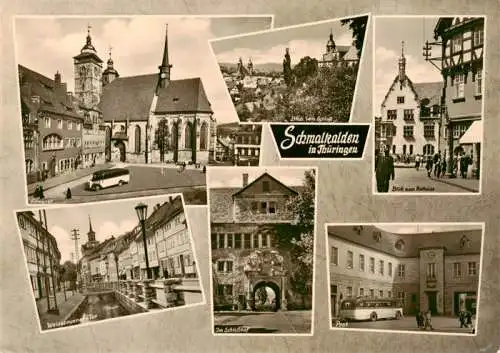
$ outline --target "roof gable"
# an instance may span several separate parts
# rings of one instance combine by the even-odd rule
[[[409,77],[406,74],[402,85],[408,85],[411,91],[413,92],[415,101],[419,102],[424,98],[429,98],[431,105],[436,104],[440,104],[441,91],[443,87],[443,82],[433,82],[413,83]],[[389,96],[399,82],[399,75],[396,75],[381,104],[384,108]]]
[[[249,184],[233,194],[233,197],[242,196],[246,194],[253,194],[251,195],[260,194],[288,195],[297,195],[298,193],[294,190],[284,184],[266,172],[260,176]],[[269,188],[266,191],[263,187],[266,182]]]

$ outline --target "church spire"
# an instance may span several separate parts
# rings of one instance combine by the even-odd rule
[[[404,53],[404,41],[402,41],[401,44],[401,56],[398,63],[399,65],[399,80],[401,84],[405,79],[406,77],[406,71],[405,73],[406,67],[406,59]]]
[[[89,214],[89,232],[87,233],[88,237],[88,242],[90,243],[95,242],[95,232],[94,232],[92,227],[91,218]]]
[[[168,24],[166,24],[166,26],[165,41],[163,54],[162,61],[161,65],[159,67],[160,83],[160,87],[162,88],[166,87],[168,83],[170,80],[170,72],[172,67],[173,66],[169,64],[168,51]]]
[[[92,43],[92,39],[90,33],[91,26],[90,23],[87,27],[87,31],[86,44],[82,47],[81,52],[82,53],[91,52],[95,54],[96,53],[96,49],[94,47]]]

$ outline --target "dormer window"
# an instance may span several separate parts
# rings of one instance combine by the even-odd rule
[[[460,248],[462,249],[470,247],[470,239],[465,235],[463,235],[460,241]]]
[[[401,251],[404,250],[405,244],[405,242],[401,239],[400,239],[395,243],[395,247],[396,249]]]
[[[362,229],[363,231],[363,226],[355,226],[354,225],[353,230],[357,235],[361,235]]]
[[[263,192],[269,192],[270,190],[269,182],[267,181],[263,181],[262,186]]]
[[[376,242],[380,242],[381,238],[381,232],[379,231],[374,231],[373,234],[373,238]]]
[[[40,104],[40,96],[34,95],[36,96],[32,96],[31,98],[31,102],[35,104]]]

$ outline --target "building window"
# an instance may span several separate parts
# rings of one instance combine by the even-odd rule
[[[398,267],[398,275],[400,278],[404,278],[405,276],[405,265],[403,264],[399,264]]]
[[[478,95],[482,95],[482,70],[480,69],[476,71],[474,75],[475,87],[475,95],[480,96]]]
[[[383,290],[379,290],[379,297],[382,298],[383,296]]]
[[[359,257],[359,267],[360,271],[365,271],[365,259],[364,255],[360,254]]]
[[[330,262],[335,265],[337,266],[338,264],[338,248],[333,246],[332,245],[330,254],[331,258]]]
[[[352,269],[353,267],[353,252],[351,251],[347,251],[347,261],[346,265],[348,269]]]
[[[430,144],[428,144],[423,146],[423,154],[426,155],[434,155],[434,146]]]
[[[425,124],[424,127],[424,137],[427,138],[434,138],[435,136],[435,128],[434,124]]]
[[[459,33],[461,34],[453,38],[452,39],[452,53],[457,53],[462,51],[463,40],[462,33]]]
[[[350,287],[347,287],[347,296],[350,297],[352,296],[353,292],[353,291],[352,287],[348,286]]]
[[[428,280],[432,280],[436,279],[435,264],[436,263],[428,263],[427,266],[427,278]]]
[[[396,120],[397,118],[397,110],[393,109],[395,110],[387,110],[387,119],[390,120]]]
[[[242,241],[241,236],[243,235],[239,233],[235,233],[237,234],[234,234],[234,248],[237,249],[241,249]]]
[[[247,233],[245,234],[243,234],[244,242],[244,248],[246,249],[250,249],[251,247],[251,234]]]
[[[268,181],[264,181],[263,180],[262,185],[263,192],[269,192],[270,190],[269,182]]]
[[[219,233],[218,236],[218,248],[224,248],[225,246],[225,234],[223,233]]]
[[[462,274],[461,273],[461,263],[453,263],[453,277],[456,278],[461,278]]]
[[[184,134],[185,137],[184,144],[185,149],[191,149],[192,147],[192,124],[189,122],[188,122],[185,127]]]
[[[227,260],[217,261],[217,271],[219,272],[228,273],[233,272],[233,261]]]
[[[233,285],[231,284],[218,284],[217,287],[217,295],[222,296],[232,296],[233,294]]]
[[[477,275],[476,264],[476,262],[469,262],[468,265],[468,274],[469,276],[473,276]]]
[[[268,247],[268,239],[266,234],[262,234],[261,237],[261,246],[264,248]]]
[[[134,149],[137,154],[141,152],[141,130],[139,126],[137,125],[136,124],[134,136],[135,147]]]
[[[370,257],[370,273],[375,273],[375,259],[372,257]]]
[[[398,298],[401,302],[403,307],[405,306],[405,292],[401,291],[402,292],[398,292]]]
[[[404,120],[412,120],[410,121],[414,120],[414,113],[413,109],[404,109]]]
[[[468,126],[467,124],[460,124],[453,126],[453,137],[457,139],[461,137],[467,130]]]
[[[406,152],[407,148],[406,144],[402,146],[402,154],[405,155],[406,155]]]
[[[76,123],[76,130],[79,131],[81,130],[81,123]]]
[[[413,131],[413,129],[414,131],[413,126],[404,126],[404,137],[413,137],[414,135]]]
[[[392,294],[391,290],[388,290],[388,294],[387,292],[388,296],[388,298],[392,298]]]
[[[207,148],[208,133],[207,124],[204,122],[201,127],[200,132],[200,150],[206,150]]]
[[[473,35],[473,46],[475,47],[483,45],[484,39],[484,30],[485,29],[482,28],[474,30]]]
[[[370,289],[370,297],[374,297],[374,289]]]
[[[411,143],[409,146],[409,154],[412,155],[413,155],[413,146]]]
[[[384,262],[383,260],[379,260],[379,271],[380,275],[384,275]]]
[[[226,247],[229,248],[233,248],[233,234],[227,234],[226,237],[227,237],[226,241],[227,243]]]
[[[62,129],[63,127],[63,123],[62,119],[58,119],[57,124],[58,122],[58,129]]]
[[[403,96],[398,96],[397,99],[397,104],[404,104],[405,100],[405,97]]]
[[[392,277],[392,263],[390,262],[388,262],[388,276]]]
[[[49,117],[45,117],[44,120],[45,128],[50,128],[51,126],[51,119]]]
[[[464,98],[464,97],[465,75],[462,73],[460,73],[452,77],[452,85],[454,88],[454,98]]]
[[[68,130],[72,130],[73,126],[73,122],[72,121],[68,121],[67,124],[67,128]]]
[[[46,136],[43,140],[43,144],[42,146],[43,150],[51,150],[62,149],[64,148],[63,144],[63,140],[60,136],[55,134],[53,134]]]
[[[364,296],[364,288],[359,288],[359,294],[360,296]]]
[[[268,213],[273,214],[277,213],[276,212],[276,202],[272,201],[270,203],[269,201]]]

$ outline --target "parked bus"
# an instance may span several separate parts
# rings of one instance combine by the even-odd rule
[[[120,168],[113,168],[111,169],[101,170],[94,173],[86,184],[86,189],[94,191],[113,186],[118,185],[122,185],[130,182],[130,173],[128,169]]]
[[[391,298],[356,297],[358,298],[347,298],[341,302],[340,312],[339,314],[341,319],[354,321],[357,320],[367,320],[376,321],[379,319],[400,319],[403,315],[403,309],[400,300]]]

